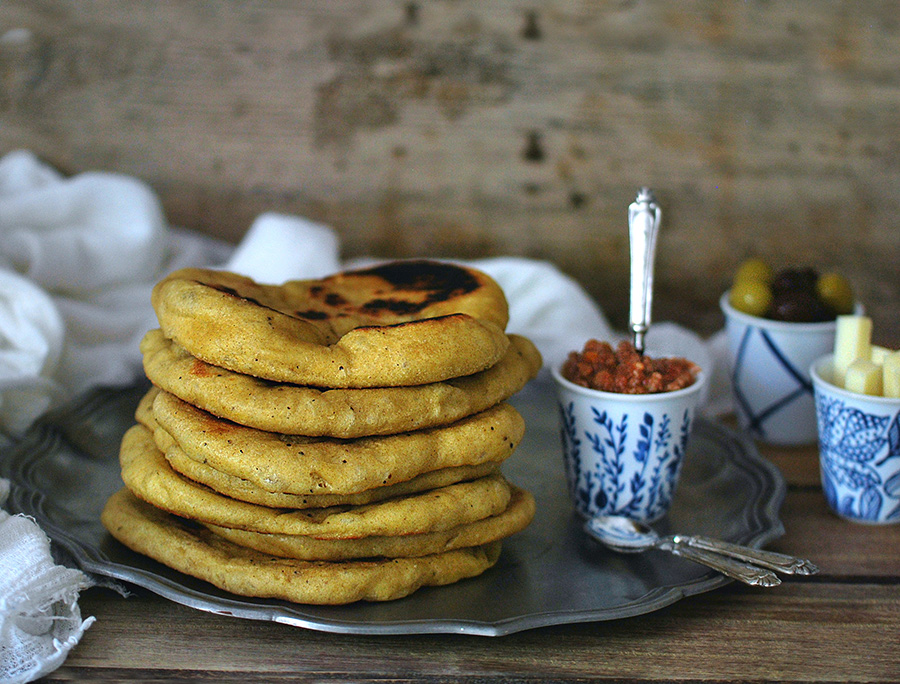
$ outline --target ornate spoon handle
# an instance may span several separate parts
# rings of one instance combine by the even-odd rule
[[[661,211],[651,190],[644,186],[638,193],[634,202],[629,205],[628,212],[630,247],[630,326],[634,345],[638,352],[644,354],[644,336],[650,326],[653,285],[653,275],[656,247],[656,239],[661,219]]]
[[[698,548],[665,540],[657,547],[686,559],[706,566],[727,576],[753,586],[770,587],[777,586],[782,582],[772,571],[746,563],[740,562],[724,556]]]
[[[756,549],[702,536],[674,535],[671,540],[678,544],[726,555],[739,560],[751,563],[788,574],[810,575],[818,573],[818,567],[810,561],[771,551]]]

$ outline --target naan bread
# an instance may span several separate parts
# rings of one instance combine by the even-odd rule
[[[263,534],[208,525],[210,530],[236,544],[257,550],[263,553],[302,560],[346,560],[363,558],[423,556],[455,549],[481,545],[508,537],[524,529],[531,521],[535,512],[534,498],[526,491],[513,486],[511,500],[507,509],[495,516],[445,531],[395,537],[372,537],[348,540],[322,540],[308,536]]]
[[[316,494],[306,495],[266,491],[247,481],[221,472],[189,457],[168,437],[168,448],[160,447],[173,470],[188,479],[203,485],[229,498],[268,507],[302,509],[341,506],[359,506],[397,497],[443,487],[460,482],[476,479],[499,472],[499,464],[490,462],[474,466],[462,466],[431,471],[410,480],[393,485],[386,485],[352,494]],[[154,434],[154,439],[157,444],[166,439],[164,430],[158,429]]]
[[[360,389],[324,389],[267,381],[211,365],[196,358],[166,338],[159,329],[148,331],[141,343],[145,372],[154,385],[205,411],[240,424],[266,431],[300,435],[348,438],[390,434],[446,425],[496,405],[522,388],[541,369],[541,357],[535,346],[525,337],[511,334],[508,351],[494,366],[472,375],[419,386]]]
[[[479,464],[440,468],[394,484],[385,483],[353,494],[298,494],[261,488],[254,482],[260,478],[244,479],[218,470],[204,462],[189,457],[177,444],[170,434],[158,426],[153,415],[153,400],[160,391],[153,387],[140,401],[136,413],[136,420],[153,433],[155,443],[164,454],[171,467],[178,473],[189,479],[204,485],[228,497],[265,506],[280,508],[319,508],[348,505],[362,505],[396,497],[442,487],[459,482],[476,479],[499,471],[500,463],[491,461]],[[265,471],[266,467],[256,466]]]
[[[420,557],[336,562],[295,560],[273,556],[231,543],[207,529],[161,511],[138,500],[124,488],[112,496],[105,505],[101,520],[111,535],[136,552],[150,557],[180,572],[209,582],[222,590],[244,596],[281,599],[298,603],[325,605],[336,605],[362,601],[388,601],[406,596],[423,586],[444,585],[481,574],[496,563],[499,557],[501,542]]]
[[[304,495],[333,494],[355,494],[385,485],[402,483],[425,473],[451,467],[478,465],[489,462],[500,463],[511,454],[524,435],[524,419],[511,405],[503,403],[446,426],[392,435],[359,438],[350,440],[286,435],[245,427],[203,411],[166,392],[150,390],[155,396],[152,413],[155,422],[187,456],[214,469],[249,482],[266,491]],[[164,453],[167,446],[156,441]]]
[[[155,286],[151,299],[163,332],[195,356],[215,366],[274,381],[331,388],[387,387],[426,384],[474,373],[494,365],[507,350],[508,304],[500,287],[485,274],[470,268],[434,261],[397,261],[372,268],[341,273],[318,280],[293,281],[277,286],[259,284],[238,274],[215,270],[187,269],[174,272]]]
[[[326,508],[297,510],[267,507],[231,499],[181,476],[173,470],[157,447],[149,430],[139,423],[125,432],[120,449],[121,474],[124,484],[139,498],[156,507],[182,517],[221,526],[267,533],[309,535],[324,539],[336,539],[417,534],[448,529],[500,513],[507,507],[511,494],[510,486],[501,475],[491,475],[475,480],[361,506],[338,506]]]

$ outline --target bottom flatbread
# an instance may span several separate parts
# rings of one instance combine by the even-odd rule
[[[225,591],[244,596],[281,599],[298,603],[325,605],[345,604],[360,601],[385,601],[404,597],[424,586],[446,585],[481,574],[496,563],[499,557],[501,542],[420,557],[336,562],[310,562],[271,556],[232,543],[199,526],[145,504],[124,489],[110,497],[101,516],[105,528],[119,541],[130,548],[178,571],[206,581]]]

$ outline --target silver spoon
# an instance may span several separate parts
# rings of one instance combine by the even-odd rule
[[[656,248],[656,240],[662,214],[651,189],[643,186],[628,209],[630,249],[630,317],[629,323],[634,346],[639,354],[644,354],[644,337],[650,326],[653,288],[653,276]]]
[[[781,581],[771,570],[776,570],[784,573],[809,575],[818,572],[818,568],[809,561],[774,552],[743,546],[704,537],[677,535],[661,537],[650,527],[622,516],[597,516],[585,522],[585,529],[591,536],[610,548],[623,553],[635,553],[654,548],[667,551],[684,558],[704,565],[745,583],[758,586],[777,586]]]

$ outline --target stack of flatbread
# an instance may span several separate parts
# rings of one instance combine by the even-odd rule
[[[266,286],[229,272],[189,269],[173,273],[154,287],[153,303],[160,325],[141,341],[145,371],[153,386],[137,408],[135,425],[123,436],[120,455],[124,488],[109,498],[101,520],[113,536],[134,550],[235,594],[319,604],[388,600],[405,596],[422,586],[447,584],[480,574],[497,562],[502,539],[527,527],[536,510],[532,494],[508,482],[499,469],[524,436],[524,419],[506,400],[536,375],[542,360],[528,339],[505,333],[509,308],[500,286],[480,271],[434,261],[401,261],[313,280]]]

